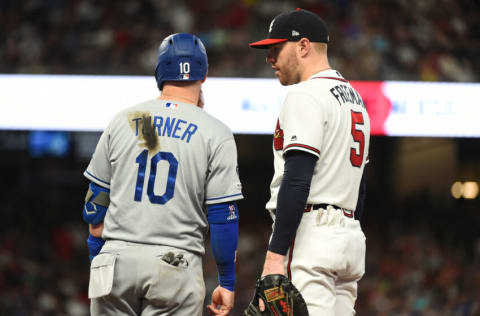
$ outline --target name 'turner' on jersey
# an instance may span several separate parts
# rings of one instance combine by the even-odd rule
[[[141,117],[136,117],[132,118],[135,134],[137,137],[141,132],[143,135],[152,134],[180,139],[188,143],[189,143],[193,134],[197,131],[198,127],[196,124],[175,117],[165,116],[152,116],[141,115]]]

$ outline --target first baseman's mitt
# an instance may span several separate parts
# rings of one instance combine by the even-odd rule
[[[309,316],[306,304],[301,294],[296,287],[292,284],[290,280],[283,275],[279,274],[273,274],[271,275],[267,275],[257,281],[254,296],[248,307],[244,312],[244,316],[268,316],[272,315],[279,316]],[[258,301],[260,297],[264,302],[266,307],[264,311],[260,311]]]

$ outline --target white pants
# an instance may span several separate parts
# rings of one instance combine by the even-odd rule
[[[107,241],[98,256],[93,259],[91,266],[89,292],[91,298],[91,315],[142,315],[146,316],[161,315],[172,315],[181,316],[202,315],[205,290],[201,257],[175,248],[162,246],[140,244],[120,241]],[[171,265],[162,260],[161,256],[170,251],[183,254],[186,260],[177,266]]]
[[[358,220],[344,216],[343,212],[330,206],[326,209],[313,210],[304,214],[293,242],[287,254],[285,263],[287,275],[301,293],[306,302],[310,315],[332,316],[336,315],[341,316],[355,315],[354,307],[357,296],[357,283],[365,273],[365,255],[366,251],[365,238]]]

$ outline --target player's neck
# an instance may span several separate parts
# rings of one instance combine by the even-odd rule
[[[301,81],[305,81],[307,80],[315,74],[320,72],[323,71],[331,69],[330,64],[329,66],[328,60],[324,59],[321,59],[321,60],[315,63],[306,64],[302,73],[301,77]]]
[[[159,99],[163,100],[167,100],[179,102],[192,104],[197,105],[199,98],[199,91],[196,87],[192,86],[186,87],[171,85],[165,85],[162,91],[162,93]]]
[[[190,97],[192,98],[181,96],[183,97],[177,96],[179,95],[174,95],[162,93],[162,95],[158,99],[165,100],[180,102],[185,103],[194,104],[194,105],[198,103],[198,97],[196,98]]]

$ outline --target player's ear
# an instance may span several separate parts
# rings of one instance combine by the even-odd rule
[[[311,42],[306,38],[303,38],[296,43],[297,52],[300,58],[301,57],[305,57],[309,52],[312,48]]]
[[[208,74],[208,69],[205,75],[205,76],[201,82],[202,82],[202,85],[204,83],[207,78]]]

